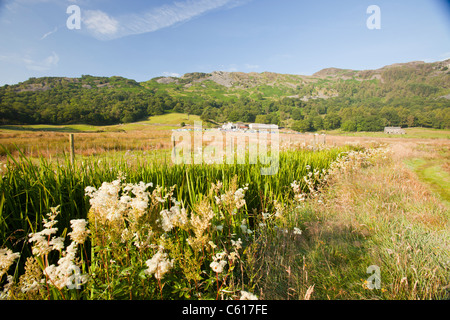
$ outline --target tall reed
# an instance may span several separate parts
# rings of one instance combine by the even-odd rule
[[[61,231],[70,226],[70,220],[86,218],[89,210],[89,203],[84,191],[87,186],[99,187],[103,182],[113,181],[120,174],[126,176],[127,182],[136,183],[142,181],[165,187],[176,186],[173,192],[175,198],[183,204],[189,211],[203,196],[207,195],[212,183],[220,181],[228,188],[232,178],[237,177],[236,183],[240,186],[248,184],[246,195],[246,209],[251,214],[255,212],[260,213],[270,209],[273,200],[283,202],[294,197],[289,183],[300,179],[307,174],[307,166],[320,170],[325,169],[343,152],[349,147],[343,147],[316,151],[305,149],[280,151],[279,168],[277,174],[264,176],[260,174],[261,164],[211,164],[193,165],[185,164],[175,165],[171,163],[170,158],[161,158],[160,154],[156,155],[150,154],[137,156],[132,153],[115,157],[101,156],[84,158],[72,165],[68,156],[61,160],[51,160],[41,157],[36,161],[32,161],[19,151],[19,157],[14,157],[5,149],[7,156],[6,167],[0,180],[0,245],[10,247],[23,253],[29,253],[26,238],[29,233],[42,228],[42,219],[51,208],[60,205],[61,214],[58,220],[58,227]],[[306,192],[308,186],[302,185]]]

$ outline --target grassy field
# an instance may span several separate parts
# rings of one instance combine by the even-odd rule
[[[383,132],[346,132],[339,130],[326,131],[326,134],[333,135],[340,135],[350,137],[362,137],[385,138],[389,138],[394,139],[398,138],[405,139],[450,139],[450,130],[445,130],[426,128],[405,128],[406,135],[400,135],[386,134]]]
[[[260,261],[267,273],[260,274],[266,299],[302,299],[310,295],[309,289],[313,288],[313,299],[431,299],[448,298],[450,278],[449,274],[450,224],[449,208],[412,172],[401,162],[388,158],[377,161],[375,165],[339,177],[326,192],[322,202],[310,202],[289,216],[287,226],[298,225],[304,230],[301,238],[290,237],[278,238],[269,234],[261,246],[266,250]],[[374,265],[380,269],[380,286],[378,290],[369,288],[367,268]]]
[[[261,299],[449,299],[450,280],[449,145],[448,132],[410,128],[416,138],[338,135],[326,137],[328,147],[303,145],[305,135],[281,135],[282,142],[289,142],[280,154],[280,168],[275,176],[261,176],[261,164],[207,165],[173,165],[170,160],[170,130],[187,115],[173,114],[156,117],[145,122],[111,127],[68,126],[78,130],[75,135],[77,158],[74,166],[68,160],[67,129],[42,126],[30,128],[1,128],[1,144],[6,146],[0,166],[0,246],[4,262],[0,275],[0,289],[3,298],[18,299],[238,299],[250,293]],[[66,286],[71,268],[80,268],[82,287],[77,291]],[[27,151],[29,144],[48,152]],[[22,147],[23,154],[16,150],[14,144]]]
[[[16,126],[10,125],[0,126],[0,146],[0,158],[6,156],[7,151],[17,156],[20,149],[24,155],[36,158],[40,156],[62,158],[69,153],[68,134],[74,133],[76,153],[81,156],[102,155],[106,153],[124,153],[128,151],[135,151],[148,152],[154,150],[168,149],[172,146],[170,138],[172,129],[180,128],[180,123],[184,121],[186,125],[191,125],[200,120],[200,116],[190,115],[188,120],[187,114],[172,113],[151,117],[145,121],[110,126],[68,125],[63,126],[45,125],[30,125]]]
[[[0,132],[7,133],[18,131],[33,131],[56,132],[69,132],[73,133],[80,132],[109,132],[126,131],[141,130],[149,125],[160,125],[163,129],[167,130],[168,128],[179,127],[182,121],[187,125],[193,125],[194,121],[200,121],[200,117],[195,115],[190,115],[179,113],[170,113],[162,115],[154,116],[150,117],[146,120],[127,124],[123,124],[106,126],[97,126],[81,124],[59,125],[4,125],[0,126]],[[153,131],[159,128],[152,127]]]
[[[447,153],[446,157],[440,157],[431,159],[425,158],[416,158],[410,159],[405,161],[408,166],[415,172],[422,181],[426,182],[433,192],[448,206],[450,206],[450,181],[449,158],[449,154]]]

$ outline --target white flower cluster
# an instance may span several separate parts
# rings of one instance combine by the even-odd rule
[[[148,207],[149,203],[149,199],[150,193],[146,190],[150,187],[153,187],[153,183],[145,183],[141,181],[137,184],[128,184],[123,188],[124,194],[121,196],[119,201],[124,204],[129,208],[134,211],[136,217],[142,216],[146,211]],[[130,197],[129,195],[130,191],[135,197]]]
[[[74,270],[76,270],[79,268],[75,262],[76,255],[77,251],[77,244],[74,240],[62,253],[63,257],[58,260],[58,265],[50,265],[44,269],[44,273],[48,278],[51,284],[55,286],[59,289],[63,288],[70,283],[70,280]],[[79,275],[77,282],[78,284],[82,284],[87,282],[87,275]]]
[[[225,270],[224,269],[227,264],[227,258],[232,264],[238,257],[239,259],[239,252],[238,252],[242,247],[242,241],[240,238],[237,240],[231,240],[232,248],[233,246],[233,250],[229,255],[226,251],[220,252],[218,253],[213,256],[213,262],[210,263],[210,266],[213,271],[217,273],[221,273]],[[213,243],[212,247],[216,249],[216,247]]]
[[[14,261],[20,257],[20,253],[13,253],[11,249],[1,248],[0,251],[0,281],[2,277],[7,272],[10,267],[14,262]]]
[[[315,169],[311,171],[311,165],[306,165],[306,168],[309,172],[302,179],[309,190],[309,195],[302,191],[302,187],[298,181],[294,181],[290,184],[294,192],[294,200],[302,204],[307,198],[320,198],[320,188],[327,183],[340,172],[344,173],[369,165],[374,157],[381,157],[385,159],[389,150],[385,148],[372,148],[362,151],[351,151],[343,153],[334,161],[331,164],[328,170],[324,169],[321,170]],[[318,203],[323,203],[322,199],[317,199]]]
[[[307,198],[318,198],[320,195],[320,190],[321,186],[325,184],[328,179],[328,170],[324,169],[321,170],[315,169],[313,171],[310,165],[306,165],[306,170],[309,171],[305,176],[303,176],[302,181],[306,186],[309,191],[309,194],[303,192],[301,184],[296,180],[291,183],[291,187],[294,192],[294,200],[299,203],[305,202]],[[321,202],[320,198],[318,201]]]
[[[165,209],[160,212],[161,217],[159,220],[161,223],[162,227],[165,232],[169,232],[175,227],[183,227],[188,224],[189,220],[185,208],[181,208],[179,203],[178,203],[172,199],[175,204],[169,210]]]
[[[244,234],[249,234],[249,235],[253,233],[253,231],[252,230],[248,228],[246,219],[243,219],[240,226],[241,230]]]
[[[174,186],[163,196],[163,187],[157,185],[152,193],[146,190],[150,187],[153,187],[153,183],[148,183],[140,182],[136,184],[124,184],[122,176],[111,182],[104,182],[98,190],[92,186],[85,189],[86,193],[90,198],[90,213],[94,216],[96,220],[105,221],[121,221],[125,219],[132,222],[136,222],[142,217],[151,215],[151,211],[161,204],[165,204],[172,195]],[[184,227],[188,222],[188,216],[186,210],[182,208],[180,203],[173,198],[170,198],[173,204],[170,208],[161,210],[156,220],[165,232],[169,232],[175,227]],[[122,231],[122,240],[125,241],[133,237],[140,236],[124,228]]]
[[[59,230],[55,226],[59,222],[55,219],[59,212],[59,206],[55,207],[50,207],[51,212],[47,214],[48,220],[45,218],[43,218],[43,223],[44,229],[39,232],[29,234],[29,243],[33,242],[35,243],[32,248],[33,255],[42,256],[47,255],[50,251],[55,250],[60,251],[64,246],[64,239],[59,237],[55,238],[50,238]]]
[[[240,300],[258,300],[257,296],[251,293],[245,291],[241,291],[241,295]]]
[[[14,283],[13,276],[9,275],[7,275],[7,283],[5,284],[2,292],[0,292],[0,300],[8,300],[10,296],[10,292],[11,288],[12,287]]]
[[[89,186],[85,188],[85,194],[90,197],[90,202],[89,200],[91,206],[90,210],[98,219],[112,221],[120,219],[125,211],[127,207],[127,203],[128,199],[124,198],[121,202],[119,195],[122,187],[121,182],[121,178],[115,180],[110,183],[106,182],[103,182],[99,189]]]
[[[227,254],[224,252],[220,252],[213,256],[213,262],[211,262],[210,266],[213,271],[217,273],[222,273],[224,268],[227,264]]]
[[[336,161],[331,164],[327,174],[332,175],[338,172],[342,172],[346,173],[357,169],[361,167],[365,167],[371,164],[373,159],[377,158],[381,158],[386,159],[391,151],[387,148],[383,147],[379,147],[377,148],[370,148],[365,150],[359,151],[351,151],[341,154]]]
[[[234,200],[236,204],[236,208],[239,209],[245,205],[246,203],[244,198],[245,196],[245,191],[248,190],[248,184],[247,186],[243,188],[239,188],[239,189],[235,191],[234,196]]]
[[[230,190],[224,194],[221,194],[220,197],[216,196],[215,195],[215,200],[217,205],[224,205],[228,207],[232,207],[235,209],[231,212],[234,214],[241,208],[246,205],[245,197],[245,193],[248,189],[248,184],[247,184],[242,188],[240,188],[234,191]],[[217,191],[221,189],[222,185],[223,184],[219,181],[216,186],[213,183],[213,188],[217,190]]]
[[[307,194],[303,192],[299,183],[296,180],[291,183],[291,188],[293,189],[294,193],[294,200],[300,203],[305,201],[306,200]]]
[[[32,249],[32,253],[37,256],[47,256],[53,250],[59,251],[62,256],[58,261],[57,266],[53,264],[45,267],[44,272],[50,283],[60,289],[67,285],[74,269],[78,268],[78,265],[75,263],[78,244],[83,244],[90,232],[86,229],[87,221],[83,219],[75,219],[70,221],[72,227],[72,231],[69,235],[73,241],[64,251],[64,238],[60,237],[52,237],[58,230],[54,225],[58,222],[55,218],[59,213],[59,206],[51,208],[51,212],[47,214],[48,220],[43,218],[45,228],[39,232],[30,234],[29,242],[34,242]],[[87,277],[80,275],[78,283],[81,284],[87,282]],[[47,264],[47,259],[44,260]]]
[[[146,261],[146,264],[148,268],[144,272],[149,275],[155,274],[154,275],[156,279],[162,279],[167,272],[173,267],[174,260],[169,260],[168,258],[168,254],[163,252],[164,247],[160,247],[157,253],[150,259]]]
[[[147,183],[141,182],[137,184],[127,184],[125,185],[122,183],[123,177],[117,177],[119,178],[111,182],[103,182],[101,186],[97,189],[93,187],[89,186],[85,188],[86,195],[90,197],[91,210],[99,219],[111,221],[120,220],[130,208],[134,216],[137,218],[145,213],[148,207],[150,193],[147,191],[148,187],[152,187],[153,183]],[[134,197],[129,196],[134,194]]]
[[[88,223],[85,219],[75,219],[70,221],[72,230],[72,232],[68,234],[71,238],[72,240],[78,244],[84,244],[85,241],[90,233],[90,230],[86,229],[86,227]]]

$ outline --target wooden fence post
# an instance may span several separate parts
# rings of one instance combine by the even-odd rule
[[[72,133],[70,134],[69,135],[70,151],[70,158],[71,164],[74,164],[75,160],[74,143],[74,137]]]

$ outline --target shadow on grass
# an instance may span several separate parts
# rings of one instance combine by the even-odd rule
[[[108,132],[106,133],[115,132],[126,132],[126,130],[120,128],[100,127],[96,130],[83,130],[71,127],[61,126],[63,127],[56,127],[51,126],[47,127],[46,126],[40,127],[34,128],[36,127],[30,127],[14,125],[0,125],[0,130],[24,131],[39,132],[48,132],[71,133],[99,133]]]
[[[364,230],[357,230],[351,226],[340,222],[319,221],[309,220],[297,224],[303,232],[299,235],[293,233],[292,228],[283,229],[281,228],[272,233],[263,234],[258,241],[258,252],[260,256],[259,272],[260,280],[258,287],[264,294],[264,299],[304,299],[309,288],[314,285],[314,290],[311,299],[352,299],[363,296],[368,297],[377,293],[369,291],[363,287],[364,282],[370,275],[366,273],[368,267],[375,263],[371,261],[368,242],[369,233]]]

